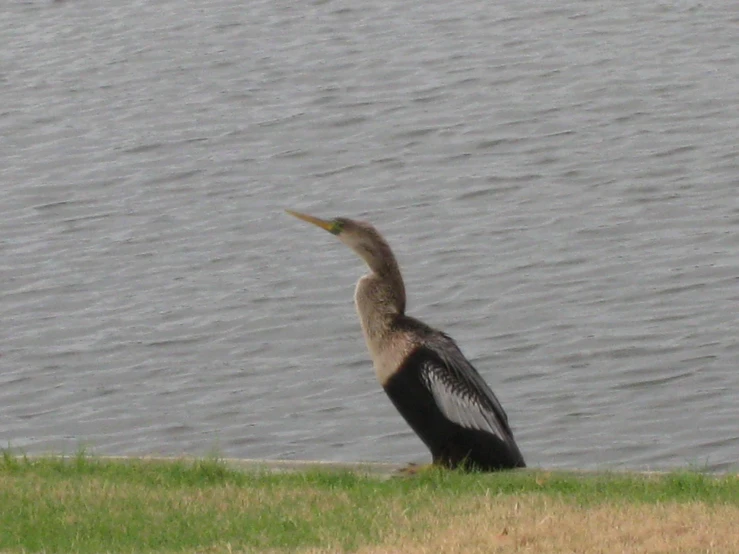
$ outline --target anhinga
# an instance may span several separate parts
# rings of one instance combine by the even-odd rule
[[[405,314],[406,298],[404,284],[398,264],[388,244],[372,225],[345,218],[325,220],[287,209],[289,214],[315,225],[335,235],[365,261],[371,272],[360,278],[356,286],[355,301],[365,340],[373,361],[377,378],[394,405],[431,452],[434,464],[452,468],[474,469],[488,471],[526,466],[515,440],[504,409],[487,384],[449,336]]]

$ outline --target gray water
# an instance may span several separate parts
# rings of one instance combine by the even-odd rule
[[[75,452],[81,445],[101,454],[183,454],[296,459],[422,461],[429,455],[384,396],[373,375],[352,303],[354,282],[365,271],[358,259],[330,235],[283,214],[283,208],[371,220],[386,235],[401,261],[409,294],[409,313],[449,332],[501,398],[530,466],[581,468],[736,467],[739,446],[739,9],[727,1],[429,0],[418,2],[384,0],[291,2],[281,0],[137,1],[2,2],[0,28],[0,442],[27,452]]]

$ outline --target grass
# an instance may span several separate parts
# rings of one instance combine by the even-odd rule
[[[310,470],[298,473],[243,472],[232,469],[217,459],[190,461],[113,461],[81,455],[71,458],[52,457],[36,459],[14,456],[6,452],[0,461],[0,552],[342,552],[380,553],[483,552],[650,552],[739,552],[739,476],[712,476],[689,471],[662,475],[614,474],[582,474],[530,471],[473,475],[432,469],[415,476],[385,479],[346,472]]]

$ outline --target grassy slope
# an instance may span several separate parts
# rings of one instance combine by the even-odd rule
[[[0,462],[0,551],[53,552],[216,552],[220,551],[331,552],[340,551],[391,552],[739,552],[739,477],[713,477],[691,472],[648,476],[624,474],[580,475],[568,473],[524,472],[468,475],[434,470],[409,478],[380,479],[345,472],[313,471],[290,474],[249,473],[232,470],[216,460],[165,462],[140,461],[114,462],[79,456],[70,460],[51,458],[29,460],[6,455]]]

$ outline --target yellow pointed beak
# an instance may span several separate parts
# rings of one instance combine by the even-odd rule
[[[289,210],[285,210],[287,213],[297,218],[302,220],[313,224],[329,232],[334,232],[335,227],[335,223],[332,221],[323,220],[306,214],[294,211],[287,209]]]

